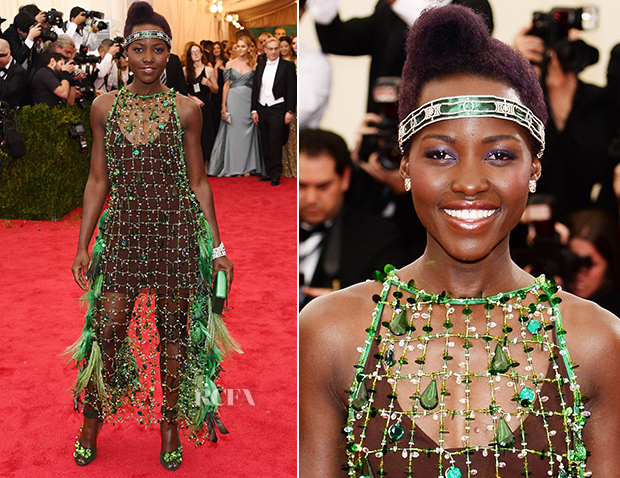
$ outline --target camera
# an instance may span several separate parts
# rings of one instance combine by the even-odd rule
[[[41,40],[44,42],[50,41],[53,42],[57,40],[58,36],[56,32],[52,30],[52,27],[47,27],[49,28],[42,29],[40,35]]]
[[[56,26],[62,28],[63,26],[63,13],[52,8],[50,11],[46,12],[47,23],[51,26]]]
[[[10,158],[16,159],[22,157],[26,154],[26,147],[17,129],[8,125],[8,120],[10,109],[9,103],[5,101],[0,101],[0,145]],[[6,167],[9,165],[10,159],[2,162],[2,166]],[[17,125],[17,112],[15,109],[15,122]]]
[[[100,20],[104,19],[105,15],[104,13],[96,11],[86,11],[85,14],[87,19],[91,19],[91,25],[95,25],[99,30],[106,30],[108,27],[107,22],[97,21],[94,19],[98,19]]]
[[[119,59],[124,56],[124,48],[123,46],[124,42],[124,38],[119,36],[113,39],[114,43],[119,45],[119,52],[112,57],[115,59]]]
[[[593,6],[583,6],[585,7],[573,8],[557,7],[548,12],[537,11],[533,13],[532,28],[528,34],[540,37],[545,43],[548,48],[556,52],[558,58],[564,70],[578,73],[588,66],[595,64],[599,58],[599,51],[581,40],[573,41],[568,40],[569,29],[574,29],[586,31],[598,28],[598,8]],[[545,64],[540,65],[544,72]]]
[[[401,77],[379,77],[375,82],[372,89],[373,100],[380,106],[379,114],[381,121],[373,126],[379,130],[376,134],[370,135],[364,135],[358,152],[358,157],[360,161],[367,162],[370,155],[375,152],[379,153],[379,161],[383,168],[387,170],[393,170],[398,169],[401,161],[401,155],[398,144],[398,108],[397,103]]]
[[[81,45],[73,60],[76,65],[80,66],[89,64],[92,65],[99,63],[102,59],[98,56],[94,55],[88,55],[88,47],[85,45]]]
[[[84,136],[85,130],[84,125],[80,122],[72,123],[69,129],[69,133],[72,139],[78,139],[79,147],[79,152],[83,153],[88,151],[88,145],[86,140]]]

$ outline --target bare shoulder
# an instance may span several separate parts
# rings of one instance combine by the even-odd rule
[[[602,362],[609,360],[613,364],[620,359],[620,319],[610,312],[592,302],[562,291],[559,295],[562,300],[560,307],[564,327],[566,331],[566,340],[573,363],[579,366],[578,374],[582,387],[590,384],[595,387],[601,373],[609,373],[608,367],[601,367]]]
[[[177,92],[176,95],[177,110],[181,124],[184,129],[193,122],[199,120],[197,119],[202,118],[202,114],[200,108],[197,103],[193,101],[188,97]]]
[[[116,90],[111,92],[105,93],[98,96],[93,100],[91,107],[91,122],[95,122],[98,124],[104,124],[107,120],[109,116],[117,96],[119,90]]]

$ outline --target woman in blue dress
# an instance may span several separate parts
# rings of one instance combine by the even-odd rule
[[[244,36],[237,40],[237,57],[227,63],[227,67],[224,71],[224,84],[222,94],[222,119],[213,148],[207,174],[214,176],[233,176],[249,174],[263,174],[263,166],[258,128],[251,119],[251,100],[252,86],[256,65],[256,59],[250,51],[251,40]]]

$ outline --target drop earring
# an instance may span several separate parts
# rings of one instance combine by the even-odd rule
[[[529,180],[529,188],[528,188],[530,193],[535,193],[536,191],[537,185],[537,181],[533,179]]]
[[[407,192],[411,190],[411,181],[409,177],[408,177],[404,179],[404,188]]]

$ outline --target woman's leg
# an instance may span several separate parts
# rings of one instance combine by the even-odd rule
[[[116,365],[116,354],[125,338],[133,306],[133,300],[128,300],[126,294],[110,293],[104,293],[100,300],[101,304],[98,314],[96,329],[96,339],[100,348],[102,357],[104,382],[109,383]],[[84,421],[80,438],[80,444],[86,449],[96,449],[97,436],[100,426],[101,402],[98,396],[95,384],[95,377],[93,373],[85,392],[84,415]]]
[[[160,354],[160,368],[163,398],[161,429],[162,444],[161,453],[170,453],[176,451],[180,445],[177,419],[180,379],[180,374],[187,353],[188,333],[187,329],[188,319],[188,295],[186,294],[174,299],[169,297],[158,297],[156,305],[157,325],[160,338],[159,350]],[[166,464],[162,463],[167,469],[177,469],[182,459],[178,458]]]

